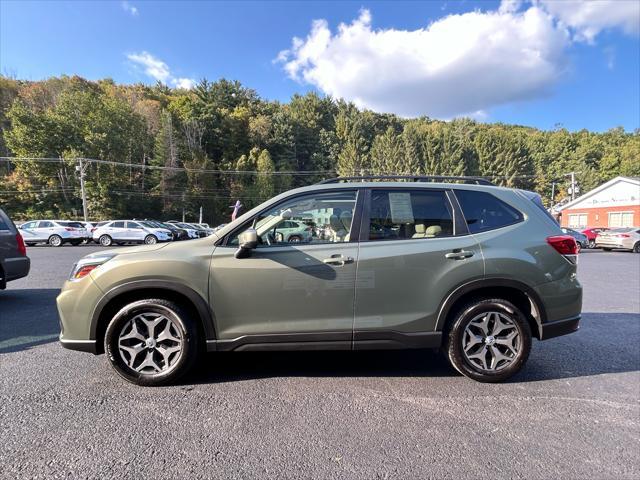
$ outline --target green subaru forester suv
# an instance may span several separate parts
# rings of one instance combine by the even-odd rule
[[[543,340],[578,330],[583,291],[576,277],[577,248],[574,238],[566,235],[543,207],[539,196],[533,192],[497,187],[479,179],[464,177],[342,177],[284,193],[249,211],[208,238],[104,251],[84,257],[75,265],[57,300],[61,323],[60,343],[66,348],[106,355],[114,368],[124,379],[144,386],[171,383],[190,369],[201,351],[408,349],[440,347],[457,371],[483,383],[505,380],[520,370],[528,358],[533,337]],[[310,225],[311,241],[290,243],[278,229],[290,220]]]

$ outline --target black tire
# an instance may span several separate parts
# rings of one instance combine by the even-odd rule
[[[29,247],[31,247],[35,245],[35,243],[27,242],[24,243]]]
[[[152,245],[157,243],[158,241],[157,237],[154,235],[147,235],[144,240],[144,243],[148,245]]]
[[[302,237],[298,235],[291,235],[288,240],[288,243],[301,243],[302,241]]]
[[[591,249],[595,249],[596,247],[596,243],[594,239],[590,240],[589,239],[588,247]]]
[[[532,337],[530,325],[520,310],[510,302],[503,299],[494,298],[476,300],[466,304],[455,313],[445,341],[444,351],[452,366],[462,374],[474,380],[481,382],[501,382],[516,374],[526,363],[531,349]],[[463,350],[463,341],[466,329],[470,322],[482,313],[496,312],[510,320],[519,335],[519,347],[511,362],[505,366],[494,371],[484,370],[468,359]],[[481,345],[486,349],[487,337]]]
[[[612,251],[612,248],[610,248],[602,247],[603,252],[604,251],[608,251],[606,252]]]
[[[640,240],[638,243],[637,241],[633,248],[633,253],[640,253]]]
[[[55,234],[50,236],[48,240],[48,244],[53,247],[59,247],[63,245],[63,241],[61,237],[58,235],[56,235]]]
[[[71,245],[76,246],[80,245],[83,241],[81,240],[73,240],[75,241],[70,241]]]
[[[199,348],[198,330],[195,321],[185,309],[178,304],[164,299],[150,299],[140,300],[127,305],[114,316],[107,328],[104,341],[104,347],[106,355],[115,371],[126,380],[132,383],[143,386],[158,386],[174,383],[192,368],[198,356]],[[174,359],[175,363],[169,366],[167,370],[154,373],[146,372],[139,372],[129,366],[121,353],[119,346],[119,337],[131,319],[142,313],[153,314],[161,314],[172,321],[182,341],[182,348]],[[151,354],[162,360],[152,347],[146,347],[139,353]]]
[[[108,235],[104,234],[105,235],[100,236],[99,240],[99,244],[102,246],[107,247],[111,246],[113,242],[112,238]]]

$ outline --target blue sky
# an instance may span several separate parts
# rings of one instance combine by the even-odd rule
[[[599,132],[619,125],[630,131],[640,126],[640,45],[638,34],[640,3],[636,0],[588,3],[567,1],[559,3],[517,1],[349,2],[160,2],[141,1],[79,2],[37,2],[0,0],[0,72],[23,79],[37,80],[61,74],[77,74],[90,79],[111,78],[122,83],[153,83],[159,78],[168,84],[188,86],[200,79],[235,78],[264,98],[285,101],[294,93],[312,90],[349,99],[363,107],[410,116],[422,115],[446,119],[468,115],[483,121],[512,123],[551,129],[558,123],[571,130],[585,128]]]

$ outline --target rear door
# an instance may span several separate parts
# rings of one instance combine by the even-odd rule
[[[40,221],[35,229],[36,239],[40,241],[46,241],[52,234],[56,233],[54,224],[50,221]]]
[[[106,233],[111,236],[112,240],[119,240],[123,241],[127,240],[127,236],[126,232],[125,223],[124,221],[115,221],[110,224],[108,228]]]
[[[362,225],[356,291],[354,329],[354,348],[362,348],[364,340],[371,341],[393,337],[394,332],[402,334],[424,333],[426,338],[435,330],[439,306],[453,288],[467,281],[482,278],[484,271],[482,256],[479,246],[467,229],[453,195],[448,190],[426,187],[418,188],[372,188],[366,199]],[[415,339],[419,342],[420,335],[415,335]]]

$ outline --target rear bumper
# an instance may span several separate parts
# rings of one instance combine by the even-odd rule
[[[30,259],[26,256],[22,257],[7,258],[3,263],[3,268],[5,276],[3,280],[0,280],[5,283],[14,280],[27,276],[30,270]]]
[[[578,330],[581,317],[578,314],[578,316],[566,319],[541,324],[541,336],[540,340],[544,340],[572,333]]]

